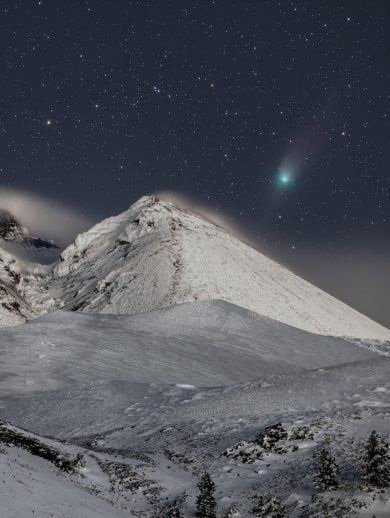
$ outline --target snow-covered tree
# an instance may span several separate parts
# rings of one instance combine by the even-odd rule
[[[184,516],[179,506],[175,504],[168,510],[166,517],[167,515],[167,518],[184,518]]]
[[[217,506],[216,501],[214,495],[216,487],[214,483],[209,474],[210,473],[205,472],[201,477],[197,487],[199,488],[199,494],[197,498],[197,518],[216,518],[216,512]]]
[[[80,453],[78,453],[74,461],[75,468],[76,468],[80,469],[85,467],[86,465],[86,463],[84,455]]]
[[[255,497],[254,501],[254,505],[252,509],[252,512],[255,516],[263,518],[287,518],[287,514],[285,508],[283,507],[279,498],[268,495],[264,496],[263,495]]]
[[[226,515],[226,518],[240,518],[241,515],[237,506],[237,505],[234,504],[229,507],[229,508]]]
[[[314,482],[316,487],[321,491],[326,491],[335,489],[338,487],[337,476],[338,468],[334,458],[331,452],[328,447],[322,447],[315,455],[316,466],[317,470],[314,477]]]
[[[344,493],[342,497],[319,494],[313,496],[311,503],[305,508],[302,515],[306,518],[357,518],[360,509],[364,509],[366,505],[364,502],[356,498],[349,498]]]
[[[365,472],[365,478],[369,484],[381,488],[390,487],[390,466],[389,445],[385,438],[375,431],[373,431],[370,435],[365,446],[363,457],[363,461]]]

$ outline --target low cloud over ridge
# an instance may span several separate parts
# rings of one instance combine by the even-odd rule
[[[66,206],[55,200],[42,196],[4,187],[0,187],[0,208],[5,209],[15,216],[22,225],[28,228],[29,232],[33,235],[49,240],[53,240],[57,245],[61,247],[65,246],[71,242],[77,234],[89,228],[93,222],[78,210],[72,207]]]

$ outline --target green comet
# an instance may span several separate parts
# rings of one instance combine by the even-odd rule
[[[293,180],[291,174],[290,174],[287,172],[281,172],[278,177],[279,182],[282,186],[286,186],[292,183]]]

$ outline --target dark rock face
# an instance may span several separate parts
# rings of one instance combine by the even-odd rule
[[[28,246],[32,246],[36,248],[57,249],[59,248],[53,243],[48,241],[46,241],[40,238],[27,237],[24,239],[24,243]]]
[[[23,240],[23,228],[15,218],[7,211],[0,209],[0,238],[10,241],[19,241]]]

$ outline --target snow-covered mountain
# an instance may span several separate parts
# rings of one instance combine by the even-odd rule
[[[0,326],[17,325],[37,316],[43,312],[52,310],[54,306],[50,302],[46,303],[47,298],[44,278],[46,279],[50,269],[44,265],[52,262],[59,258],[60,250],[55,244],[40,238],[30,236],[27,229],[22,226],[15,217],[5,210],[0,210]]]
[[[199,215],[152,196],[142,198],[120,215],[106,219],[81,235],[61,253],[61,258],[35,280],[30,276],[19,281],[30,286],[25,303],[31,305],[34,315],[58,308],[79,311],[118,314],[130,314],[148,311],[181,303],[202,300],[222,299],[283,323],[318,334],[385,340],[390,340],[390,331],[304,280],[240,240],[229,232]],[[40,300],[35,307],[34,300]]]
[[[23,325],[0,328],[0,515],[9,518],[28,516],[68,518],[176,516],[178,507],[187,517],[195,517],[199,475],[206,469],[217,485],[218,516],[253,516],[253,503],[261,495],[277,495],[292,518],[329,516],[328,503],[338,516],[389,517],[390,491],[366,488],[359,463],[363,443],[373,429],[388,435],[390,410],[390,352],[389,331],[303,280],[207,219],[155,197],[144,197],[123,214],[103,221],[76,239],[52,265],[42,264],[7,249],[8,245],[23,247],[27,232],[6,215],[0,247],[0,322],[8,326],[31,320]],[[340,467],[339,498],[319,492],[313,484],[313,453],[329,443]]]
[[[60,262],[55,266],[51,285],[60,296],[66,309],[119,314],[137,313],[185,302],[199,300],[222,299],[284,323],[315,333],[338,336],[350,336],[378,339],[390,339],[390,331],[295,275],[274,261],[244,243],[230,233],[201,217],[154,197],[144,197],[120,215],[105,220],[77,238],[62,254]]]

